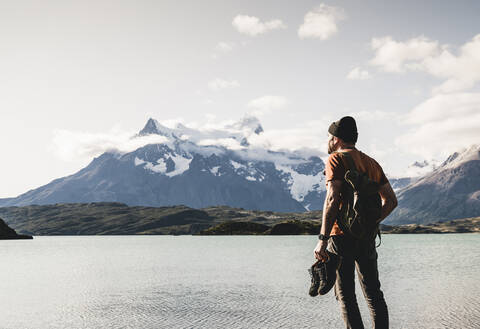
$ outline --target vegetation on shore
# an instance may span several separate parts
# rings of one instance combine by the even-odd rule
[[[417,224],[409,224],[396,226],[392,226],[382,225],[382,233],[392,233],[396,234],[409,233],[469,233],[480,232],[480,217],[476,217],[472,218],[469,218],[453,220],[445,222],[439,222],[421,225]]]
[[[164,234],[178,235],[185,234],[214,235],[284,235],[317,234],[320,230],[322,211],[316,211],[297,213],[283,213],[279,212],[247,210],[225,206],[217,206],[200,209],[195,209],[184,206],[154,207],[129,206],[121,203],[103,202],[96,203],[77,203],[46,205],[36,205],[20,207],[6,207],[0,208],[0,216],[4,218],[7,224],[20,233],[32,235],[130,235],[141,234],[145,235]],[[382,233],[451,233],[480,232],[480,217],[422,225],[412,224],[397,226],[381,225]]]
[[[320,221],[298,220],[288,220],[275,224],[272,226],[250,222],[236,221],[225,222],[205,230],[198,233],[201,235],[311,235],[318,234],[320,229],[321,223]]]
[[[176,235],[187,234],[194,234],[222,223],[240,221],[266,225],[270,227],[280,222],[296,219],[305,220],[321,220],[321,211],[314,211],[307,213],[284,213],[268,211],[255,211],[223,206],[210,207],[201,209],[195,209],[184,206],[155,207],[129,206],[123,203],[99,202],[97,203],[74,203],[47,205],[35,205],[19,207],[6,207],[0,208],[0,214],[10,226],[23,233],[35,235],[99,235],[170,234]],[[250,228],[247,232],[251,232]]]
[[[291,220],[284,222],[278,223],[270,227],[265,225],[261,227],[253,227],[246,222],[226,222],[219,225],[200,232],[199,235],[244,235],[248,234],[259,235],[299,235],[318,234],[321,226],[320,221],[297,220]],[[455,220],[447,222],[435,223],[424,225],[412,224],[397,226],[380,225],[382,234],[389,234],[442,233],[467,233],[480,232],[480,217],[474,218]]]

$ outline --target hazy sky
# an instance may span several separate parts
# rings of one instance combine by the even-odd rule
[[[0,164],[0,197],[12,197],[62,176],[73,173],[87,164],[109,144],[141,129],[150,116],[162,121],[181,121],[188,125],[199,127],[207,123],[220,125],[227,120],[238,120],[247,112],[259,117],[265,130],[273,137],[282,135],[284,147],[292,149],[304,145],[323,150],[328,124],[349,113],[357,118],[359,130],[359,148],[376,157],[390,175],[403,175],[408,165],[416,160],[435,158],[441,159],[453,151],[480,141],[480,1],[474,1],[241,1],[139,1],[67,1],[16,1],[0,1],[0,132],[3,160]]]

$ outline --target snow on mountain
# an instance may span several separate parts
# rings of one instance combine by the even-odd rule
[[[291,194],[294,199],[300,202],[303,202],[306,195],[313,191],[321,192],[325,190],[325,179],[322,171],[319,171],[315,174],[303,174],[298,172],[291,167],[283,165],[275,165],[276,169],[284,173],[286,177],[284,180],[289,188]]]
[[[448,168],[453,168],[457,167],[463,163],[470,161],[476,160],[480,160],[480,145],[471,145],[471,147],[465,148],[458,152],[456,152],[451,155],[441,164],[441,168],[445,169]]]
[[[248,139],[252,134],[259,134],[264,131],[257,117],[246,115],[242,118],[235,122],[221,126],[208,126],[196,129],[185,125],[181,123],[175,123],[173,127],[169,127],[150,117],[145,126],[135,137],[156,134],[169,138],[171,142],[178,140],[189,141],[201,146],[214,145],[240,149],[249,146]]]
[[[253,145],[248,139],[260,136],[264,131],[258,119],[251,116],[246,116],[239,121],[221,125],[198,128],[180,123],[164,124],[150,118],[139,133],[132,137],[132,145],[156,136],[162,136],[162,141],[140,146],[133,151],[109,151],[96,158],[86,167],[75,174],[55,180],[46,185],[23,194],[15,198],[0,200],[0,205],[48,204],[52,203],[75,202],[117,201],[133,205],[143,205],[158,206],[182,204],[197,208],[215,205],[227,205],[249,209],[259,209],[281,211],[299,211],[321,209],[323,205],[325,186],[323,174],[324,164],[320,157],[323,153],[304,150],[298,151],[272,150],[257,141]]]
[[[178,155],[170,154],[170,156],[160,158],[156,160],[156,163],[154,163],[140,159],[137,157],[135,157],[134,162],[135,166],[143,166],[144,169],[149,170],[156,173],[164,174],[169,177],[172,177],[181,174],[189,169],[189,165],[193,158],[182,157],[184,156]]]
[[[250,181],[262,182],[265,178],[265,174],[255,168],[254,163],[260,161],[273,161],[276,170],[282,173],[283,180],[287,185],[292,197],[299,202],[303,202],[305,197],[312,192],[322,193],[325,189],[325,183],[323,173],[323,162],[318,158],[321,164],[316,171],[302,173],[298,169],[310,161],[292,152],[275,152],[251,146],[248,139],[252,134],[261,134],[264,130],[257,118],[247,115],[237,122],[227,125],[221,129],[206,129],[202,130],[190,128],[178,122],[172,129],[161,124],[156,120],[150,119],[137,136],[143,136],[151,134],[158,134],[169,138],[168,146],[174,144],[185,155],[166,155],[161,158],[157,159],[155,163],[135,158],[135,165],[142,165],[145,169],[171,177],[182,173],[187,170],[194,153],[224,154],[225,149],[230,149],[240,158],[246,160],[246,165],[230,159],[230,164],[233,166],[235,173]],[[220,165],[209,169],[214,176],[221,176]],[[166,161],[173,161],[173,168],[168,170]]]

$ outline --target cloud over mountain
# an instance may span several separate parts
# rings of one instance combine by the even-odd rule
[[[408,113],[405,118],[405,123],[410,125],[411,128],[405,133],[396,139],[396,144],[410,152],[425,156],[427,158],[432,157],[445,156],[461,147],[466,147],[480,140],[480,93],[451,93],[449,94],[438,94],[428,99],[417,106]]]
[[[159,143],[171,143],[170,139],[173,138],[190,143],[189,148],[194,144],[200,146],[212,146],[212,150],[219,151],[214,148],[218,146],[233,151],[240,151],[245,158],[259,159],[266,157],[271,160],[272,156],[268,151],[284,151],[299,152],[306,156],[314,155],[319,156],[324,156],[325,135],[320,127],[326,126],[326,122],[309,122],[302,126],[295,126],[285,129],[274,129],[265,132],[257,116],[246,114],[238,120],[219,121],[211,118],[206,123],[186,122],[178,120],[151,121],[140,135],[133,131],[123,131],[117,128],[111,130],[104,133],[95,133],[80,131],[56,130],[50,149],[59,158],[66,161],[81,158],[88,159],[106,152],[127,153],[145,145]],[[282,97],[277,98],[273,97],[260,97],[252,102],[252,110],[269,111],[284,105],[286,101]],[[148,134],[148,129],[162,134]]]

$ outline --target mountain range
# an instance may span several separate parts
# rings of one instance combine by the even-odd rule
[[[72,175],[63,177],[13,198],[0,199],[0,207],[55,204],[64,203],[118,202],[131,206],[157,207],[182,205],[197,209],[222,205],[246,209],[285,212],[302,212],[322,209],[325,196],[324,163],[321,158],[326,154],[306,149],[299,151],[271,150],[267,144],[257,143],[265,132],[258,119],[252,116],[246,116],[240,120],[222,128],[195,129],[179,123],[172,127],[168,127],[151,118],[139,132],[130,138],[143,145],[130,152],[108,151],[95,158],[84,168]],[[398,195],[399,204],[397,208],[384,222],[393,225],[413,223],[422,224],[476,216],[480,215],[480,146],[473,146],[450,155],[442,164],[432,161],[415,162],[406,171],[416,177],[390,178],[390,183]],[[155,143],[147,138],[156,137]]]
[[[248,209],[294,212],[322,209],[325,187],[323,172],[324,164],[320,157],[306,152],[273,151],[261,146],[251,146],[249,139],[263,133],[263,128],[257,118],[248,116],[222,129],[198,130],[178,124],[173,128],[169,128],[150,118],[143,129],[131,139],[138,139],[154,135],[162,138],[162,143],[147,144],[131,152],[121,154],[114,151],[106,152],[95,158],[89,165],[72,175],[57,179],[48,184],[29,191],[14,198],[0,199],[0,206],[21,206],[35,204],[41,205],[58,203],[91,202],[121,202],[129,205],[148,206],[166,206],[183,205],[195,208],[201,208],[218,205],[226,205]]]

